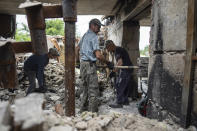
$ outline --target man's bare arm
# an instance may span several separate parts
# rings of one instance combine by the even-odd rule
[[[104,63],[107,63],[110,62],[106,60],[103,55],[102,55],[100,50],[96,50],[95,53],[96,58],[99,60]]]

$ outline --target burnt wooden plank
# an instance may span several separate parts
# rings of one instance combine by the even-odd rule
[[[142,13],[145,9],[151,5],[151,0],[143,0],[139,1],[135,8],[127,15],[120,21],[127,21],[132,19],[138,15],[140,15],[140,13]]]
[[[194,66],[194,61],[193,63],[192,59],[195,54],[196,42],[196,10],[197,4],[196,0],[188,0],[188,6],[187,25],[187,33],[186,48],[185,67],[184,72],[184,76],[182,94],[181,116],[181,125],[186,128],[190,125],[191,113],[191,107],[192,101],[191,97],[192,87],[193,86],[192,83],[194,74],[192,70]]]

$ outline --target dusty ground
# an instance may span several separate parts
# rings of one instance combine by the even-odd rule
[[[138,113],[136,105],[138,101],[132,101],[130,98],[130,105],[119,109],[113,109],[108,106],[115,98],[113,89],[110,85],[110,81],[105,78],[105,74],[98,72],[100,89],[102,92],[99,98],[101,102],[99,108],[98,114],[93,114],[85,111],[82,115],[78,113],[79,109],[80,97],[80,86],[81,82],[79,76],[79,69],[76,69],[76,109],[77,117],[69,118],[64,116],[64,111],[57,114],[55,110],[56,105],[60,105],[64,108],[64,82],[63,84],[64,67],[59,63],[52,61],[47,67],[45,73],[46,86],[48,87],[49,91],[46,93],[44,95],[46,103],[45,105],[44,112],[46,120],[46,130],[54,131],[58,131],[62,129],[67,130],[72,129],[72,130],[76,129],[80,130],[103,131],[118,131],[123,130],[125,131],[132,130],[140,131],[151,130],[155,131],[162,130],[166,131],[167,130],[172,131],[177,130],[182,131],[184,130],[174,123],[168,124],[164,122],[159,122],[155,120],[151,120],[140,116]],[[19,84],[17,88],[13,93],[8,91],[7,89],[0,89],[0,101],[9,101],[13,104],[15,99],[25,97],[25,92],[29,84],[27,80],[24,76],[23,69],[22,71],[23,64],[19,61],[17,70],[18,72]],[[195,127],[191,127],[187,130],[195,131],[196,129]],[[146,84],[143,82],[143,87],[147,88]]]

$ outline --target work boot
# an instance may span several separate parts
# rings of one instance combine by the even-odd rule
[[[35,90],[35,92],[42,93],[46,93],[47,92],[47,88],[41,87],[39,87],[39,88]]]
[[[127,101],[122,104],[124,105],[129,105],[129,101]]]
[[[121,104],[115,103],[117,104],[110,104],[109,107],[114,108],[122,108],[124,106]]]

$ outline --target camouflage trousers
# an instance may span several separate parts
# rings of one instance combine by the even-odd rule
[[[81,102],[80,108],[80,112],[87,111],[87,110],[93,112],[97,112],[98,110],[98,97],[99,93],[98,80],[96,68],[96,63],[86,62],[87,61],[82,61],[80,64],[80,73],[82,81],[83,91]]]

